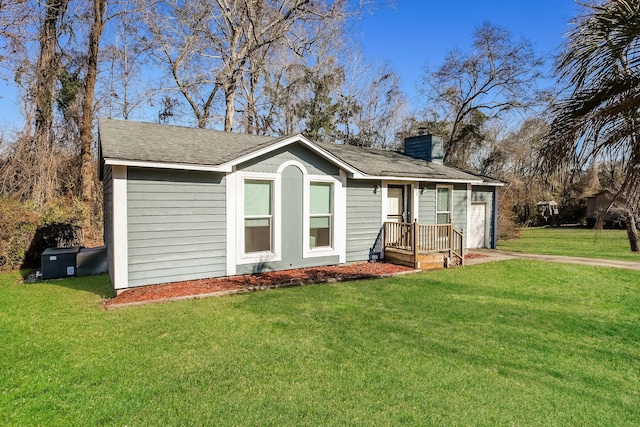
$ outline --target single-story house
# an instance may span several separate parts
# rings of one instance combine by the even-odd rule
[[[381,228],[384,222],[452,223],[463,232],[465,248],[496,247],[497,187],[504,183],[442,165],[442,137],[422,135],[406,139],[404,153],[369,148],[312,142],[300,134],[279,138],[102,118],[99,122],[100,175],[104,185],[104,237],[108,252],[109,274],[116,291],[144,285],[253,273],[263,271],[338,264],[370,260],[375,256]]]
[[[586,218],[587,226],[592,227],[596,225],[597,221],[601,219],[605,228],[613,227],[616,228],[624,228],[625,224],[625,219],[620,213],[619,209],[616,208],[616,205],[624,205],[624,199],[619,196],[614,203],[615,194],[608,190],[602,190],[586,198]]]

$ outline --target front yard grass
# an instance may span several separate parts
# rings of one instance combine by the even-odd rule
[[[610,259],[640,262],[640,253],[632,253],[629,248],[626,230],[596,230],[577,227],[544,227],[542,228],[521,228],[521,238],[502,241],[498,241],[498,249],[524,253],[530,253],[580,257]]]
[[[111,292],[106,276],[60,280],[36,284],[15,284],[18,274],[0,274],[0,425],[150,425],[567,425],[636,425],[640,424],[640,272],[516,260],[467,267],[391,278],[282,289],[222,297],[102,311],[100,300]]]

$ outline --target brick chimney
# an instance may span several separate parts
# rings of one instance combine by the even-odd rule
[[[443,139],[441,136],[430,134],[423,134],[424,129],[419,129],[417,136],[405,138],[404,143],[404,154],[411,157],[424,160],[435,163],[442,164],[443,162],[444,146]]]

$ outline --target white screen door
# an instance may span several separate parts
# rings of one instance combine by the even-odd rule
[[[389,186],[387,190],[387,221],[392,222],[403,222],[404,202],[403,193],[404,187]]]
[[[470,221],[469,244],[470,248],[483,248],[487,245],[485,244],[486,216],[486,204],[482,203],[471,204],[470,215]]]

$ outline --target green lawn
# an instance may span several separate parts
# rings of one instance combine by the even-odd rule
[[[632,253],[629,249],[629,244],[625,230],[596,230],[574,227],[547,227],[543,228],[522,228],[520,238],[498,242],[498,249],[517,252],[556,255],[636,261],[640,262],[640,253]]]
[[[447,270],[383,279],[291,288],[224,297],[125,308],[104,312],[100,307],[101,298],[111,292],[106,277],[69,279],[38,284],[14,284],[18,274],[0,274],[0,425],[115,425],[119,426],[198,425],[432,425],[436,426],[511,425],[619,426],[640,424],[640,272],[515,260]]]

